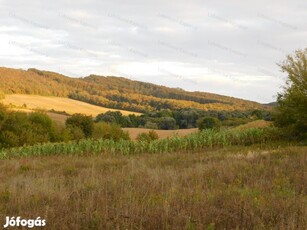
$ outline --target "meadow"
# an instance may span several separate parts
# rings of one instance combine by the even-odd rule
[[[209,148],[196,151],[178,151],[174,153],[165,153],[128,155],[104,153],[97,155],[60,155],[28,157],[0,160],[0,223],[4,225],[5,216],[20,216],[28,218],[40,216],[48,221],[46,229],[234,229],[307,229],[307,189],[306,158],[307,147],[290,145],[285,143],[259,144],[248,146],[233,146],[222,148]]]

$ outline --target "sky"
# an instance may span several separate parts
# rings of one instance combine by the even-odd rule
[[[277,64],[285,60],[287,54],[291,54],[297,49],[306,48],[307,36],[307,2],[303,0],[259,0],[255,1],[245,0],[222,1],[218,0],[132,0],[128,1],[112,0],[108,1],[88,0],[54,0],[50,1],[32,0],[0,0],[0,66],[22,69],[34,68],[58,72],[71,77],[83,77],[93,74],[107,76],[120,76],[135,80],[143,81],[171,87],[178,87],[191,91],[204,91],[266,103],[274,101],[286,78],[285,73],[280,72],[280,68]]]

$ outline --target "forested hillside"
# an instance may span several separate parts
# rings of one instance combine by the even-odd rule
[[[168,109],[175,110],[187,108],[192,108],[204,110],[241,110],[262,109],[265,107],[259,103],[210,93],[198,92],[189,92],[181,89],[162,86],[137,81],[133,81],[122,77],[108,77],[92,75],[82,78],[71,78],[57,73],[46,71],[41,71],[36,69],[20,70],[22,69],[0,68],[0,92],[7,94],[34,94],[48,96],[57,96],[66,97],[110,108],[121,109],[138,112],[153,111],[163,109]]]

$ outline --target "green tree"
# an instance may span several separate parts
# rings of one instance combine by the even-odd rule
[[[150,129],[158,129],[158,125],[156,123],[149,121],[147,121],[144,127]]]
[[[33,112],[28,115],[29,123],[30,121],[31,131],[33,132],[35,137],[33,142],[44,142],[51,141],[53,142],[59,140],[59,135],[60,134],[56,133],[55,126],[54,122],[51,119],[47,114],[40,112]]]
[[[96,122],[100,122],[115,123],[121,126],[122,127],[131,127],[132,125],[130,118],[131,117],[125,116],[124,117],[120,111],[108,111],[108,112],[97,115],[96,119],[95,120]]]
[[[288,55],[285,61],[280,64],[281,70],[286,73],[287,73],[288,77],[285,85],[282,92],[278,93],[277,98],[278,104],[276,108],[275,119],[275,125],[284,129],[287,134],[291,135],[291,137],[302,138],[307,138],[307,47],[303,50],[298,50],[292,55]]]
[[[221,125],[221,123],[217,118],[213,117],[205,117],[201,119],[198,122],[198,126],[199,130],[210,129],[219,129]]]
[[[170,117],[162,117],[160,118],[159,119],[159,120],[158,124],[160,129],[167,130],[171,130],[176,129],[176,120],[174,118]]]
[[[0,109],[0,148],[5,147],[12,147],[26,145],[32,145],[36,143],[39,143],[51,141],[53,142],[60,139],[60,133],[56,131],[55,126],[51,119],[45,114],[40,112],[36,112],[28,114],[23,112],[7,112],[4,107]]]
[[[92,118],[92,116],[88,116],[83,114],[75,114],[66,120],[66,126],[72,128],[76,127],[81,129],[84,134],[85,137],[91,137],[94,129],[94,122]]]
[[[68,127],[64,129],[62,133],[62,137],[63,141],[68,142],[66,141],[75,140],[80,140],[85,138],[85,137],[84,133],[80,127],[74,126],[68,126]]]
[[[252,116],[259,120],[259,119],[263,119],[263,116],[262,111],[258,110],[253,110],[251,114],[251,116]]]
[[[118,124],[102,122],[98,122],[100,123],[95,123],[94,128],[93,134],[93,138],[98,139],[106,139],[119,140],[121,139],[126,140],[130,140],[130,138],[128,132],[123,131],[119,125]]]

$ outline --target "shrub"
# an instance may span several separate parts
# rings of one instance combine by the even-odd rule
[[[158,129],[158,125],[156,123],[149,121],[147,121],[144,127],[148,129]]]
[[[96,119],[95,120],[96,122],[100,122],[115,123],[121,126],[122,127],[128,127],[132,126],[131,121],[129,116],[123,116],[121,112],[119,111],[108,111],[108,112],[97,115]]]
[[[7,112],[3,106],[0,110],[0,148],[13,147],[21,146],[26,145],[31,145],[37,143],[47,142],[50,141],[54,142],[59,140],[59,132],[56,131],[54,124],[50,118],[44,113],[36,112],[28,114],[23,112]]]
[[[221,123],[217,118],[213,117],[205,117],[201,119],[198,122],[198,126],[199,130],[210,129],[219,129],[221,125]]]
[[[251,114],[251,116],[255,117],[255,119],[260,119],[258,120],[263,119],[263,113],[259,110],[253,110]]]
[[[176,120],[174,118],[170,117],[161,117],[160,119],[159,117],[159,121],[158,124],[160,129],[167,130],[172,130],[176,129]]]
[[[159,137],[157,133],[158,132],[156,132],[153,130],[152,130],[147,133],[141,133],[137,136],[136,140],[139,141],[143,141],[149,143],[154,140],[157,140]]]
[[[76,127],[80,128],[84,134],[85,137],[91,137],[93,133],[94,127],[94,122],[92,118],[92,116],[88,116],[83,114],[75,114],[66,120],[66,126],[69,127],[75,128]]]
[[[70,126],[68,127],[63,131],[62,136],[63,141],[76,140],[80,140],[85,138],[85,137],[84,133],[80,127],[74,126]]]
[[[120,126],[116,124],[112,124],[103,122],[99,122],[94,125],[93,136],[94,139],[105,139],[118,140],[122,139],[125,140],[129,140],[130,138],[128,132],[123,131]]]

